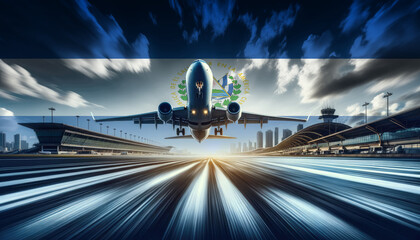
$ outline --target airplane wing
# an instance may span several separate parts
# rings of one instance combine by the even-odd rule
[[[238,121],[239,124],[260,124],[261,126],[265,123],[268,123],[268,121],[288,121],[307,122],[308,119],[295,118],[289,117],[280,117],[264,115],[244,112],[242,112],[241,117]],[[233,122],[227,119],[226,113],[226,109],[222,108],[216,108],[212,110],[212,119],[213,121],[212,126],[219,126],[226,125]]]
[[[163,124],[163,121],[159,119],[157,111],[152,112],[133,115],[118,117],[114,117],[102,119],[95,119],[95,118],[92,113],[92,118],[97,122],[122,121],[133,121],[135,125],[136,124],[142,125],[143,124],[153,124],[157,127],[158,124]],[[173,114],[172,119],[171,119],[167,122],[175,126],[175,124],[179,126],[180,120],[183,126],[187,126],[188,125],[188,121],[187,117],[188,113],[186,108],[183,107],[173,108]]]

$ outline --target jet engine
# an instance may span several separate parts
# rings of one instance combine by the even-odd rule
[[[172,111],[172,106],[167,102],[162,102],[158,107],[158,115],[159,119],[166,123],[168,121],[172,118],[173,110]]]
[[[240,105],[236,102],[232,102],[228,105],[226,114],[228,119],[231,121],[235,122],[240,119],[241,115],[241,109]]]

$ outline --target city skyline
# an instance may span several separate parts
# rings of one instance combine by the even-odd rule
[[[275,146],[286,138],[294,134],[290,129],[282,129],[284,135],[282,137],[281,141],[276,142],[276,131],[277,133],[277,138],[279,133],[279,131],[278,133],[279,127],[275,127],[274,134],[273,136],[273,130],[269,129],[265,131],[265,139],[264,136],[264,132],[260,131],[257,131],[255,141],[255,147],[252,146],[254,146],[252,141],[248,139],[248,146],[245,141],[244,143],[240,142],[231,143],[230,146],[230,152],[233,153],[251,151],[257,149],[259,144],[263,147],[260,148],[267,148]],[[296,133],[303,129],[303,124],[297,124],[297,129]],[[246,146],[246,150],[244,150],[244,146]],[[268,141],[268,146],[267,144]]]
[[[26,150],[30,148],[31,147],[29,143],[25,140],[21,139],[21,135],[19,133],[13,134],[12,139],[14,140],[10,142],[8,142],[6,136],[8,135],[5,133],[0,131],[0,152],[8,152],[15,151]]]

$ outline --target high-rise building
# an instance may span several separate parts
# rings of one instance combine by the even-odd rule
[[[273,131],[271,130],[267,130],[266,133],[266,141],[265,146],[266,148],[273,147]]]
[[[15,134],[14,136],[14,140],[13,149],[16,150],[21,150],[21,139],[20,134]]]
[[[242,147],[243,146],[242,152],[246,152],[249,151],[248,148],[247,144],[245,143],[247,142],[243,143]]]
[[[0,132],[0,151],[5,151],[6,149],[6,134],[2,132]]]
[[[280,128],[276,127],[274,133],[274,145],[277,145],[279,142],[279,129]]]
[[[298,124],[297,127],[297,132],[303,129],[303,124]]]
[[[29,143],[26,141],[25,140],[21,140],[21,148],[22,150],[29,149]]]
[[[263,135],[262,131],[258,131],[257,134],[257,144],[256,148],[258,149],[263,148]]]
[[[282,140],[283,140],[292,135],[292,131],[288,129],[283,129],[283,135]]]
[[[249,139],[248,146],[249,151],[255,150],[253,148],[253,144]]]
[[[237,152],[240,152],[238,153],[242,152],[242,146],[240,141],[238,144]]]

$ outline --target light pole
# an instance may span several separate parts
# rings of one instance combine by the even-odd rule
[[[127,139],[127,133],[125,133],[125,139]]]
[[[109,131],[109,126],[106,126],[107,130],[107,136]]]
[[[80,116],[78,115],[76,115],[77,123],[77,128],[79,125],[79,120]]]
[[[120,130],[120,136],[122,139],[122,130]]]
[[[367,114],[367,106],[371,103],[366,102],[361,106],[365,107],[365,122],[366,124],[368,119]]]
[[[113,128],[114,133],[114,137],[116,134],[115,131],[116,133],[116,128]]]
[[[90,119],[87,119],[88,127],[88,131],[89,129],[90,126],[89,125]]]
[[[44,124],[45,122],[45,116],[42,116],[43,122]]]
[[[102,127],[103,123],[100,123],[100,133],[102,133]]]
[[[387,116],[389,116],[389,97],[393,94],[389,92],[387,92],[383,97],[383,98],[387,98]]]
[[[53,123],[53,113],[56,109],[54,107],[51,107],[47,109],[51,111],[51,123]]]

